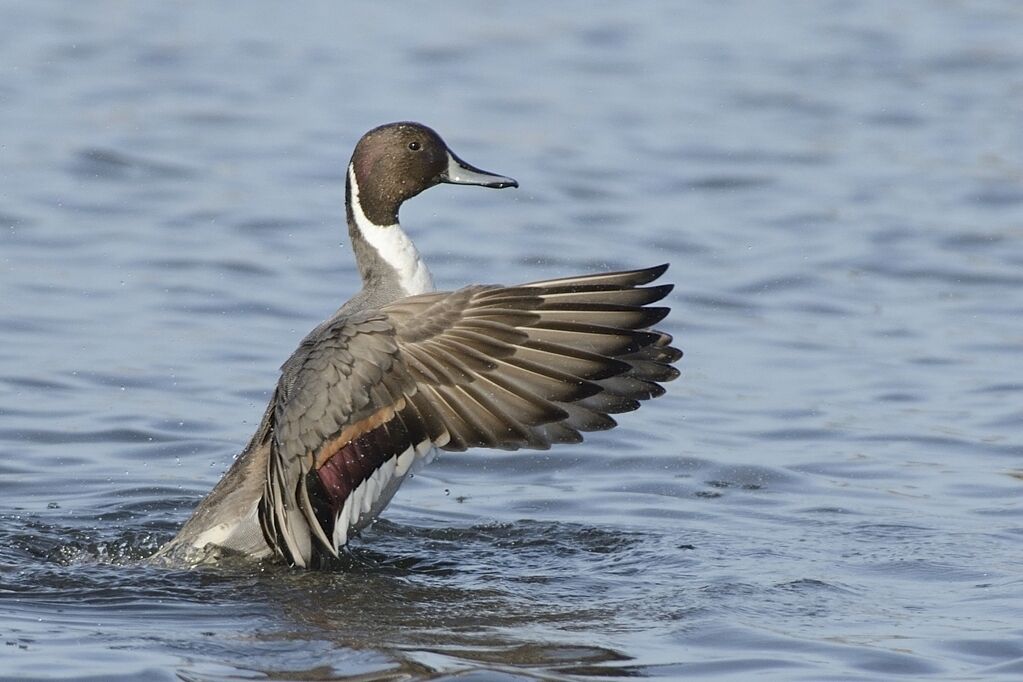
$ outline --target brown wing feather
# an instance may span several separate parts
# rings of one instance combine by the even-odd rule
[[[401,354],[416,381],[431,388],[421,393],[420,410],[434,410],[447,426],[451,437],[446,449],[460,450],[476,445],[513,449],[521,447],[545,448],[554,442],[579,441],[581,432],[607,429],[616,425],[610,414],[634,410],[641,401],[663,394],[661,383],[679,376],[671,365],[682,353],[671,346],[671,335],[650,328],[666,316],[669,308],[649,306],[669,294],[672,285],[642,286],[660,277],[666,265],[649,269],[557,279],[512,287],[474,286],[445,294],[435,293],[403,299],[382,309],[394,325]]]
[[[387,481],[374,480],[364,492],[371,508],[394,476],[395,466],[385,466],[404,452],[426,441],[446,442],[446,428],[432,413],[424,416],[412,402],[418,387],[401,360],[393,326],[385,314],[378,311],[337,318],[314,330],[283,367],[274,408],[275,429],[259,513],[265,539],[277,555],[294,564],[306,566],[323,554],[336,555],[351,529],[368,520],[366,510],[350,508],[344,516],[346,502],[354,508],[353,496],[382,470],[391,472]]]
[[[671,292],[671,285],[644,286],[663,274],[666,265],[650,269],[558,279],[512,287],[478,286],[402,299],[381,309],[333,319],[312,332],[284,366],[273,408],[274,425],[264,493],[258,512],[266,540],[276,554],[297,565],[308,565],[323,554],[336,554],[352,529],[367,521],[367,511],[396,487],[405,471],[401,459],[430,445],[458,451],[477,446],[507,449],[548,447],[553,443],[579,442],[583,432],[612,428],[616,422],[609,415],[636,409],[639,402],[664,393],[660,383],[679,376],[671,365],[681,357],[668,334],[650,328],[666,316],[668,308],[650,306]]]

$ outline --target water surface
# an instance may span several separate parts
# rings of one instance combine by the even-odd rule
[[[1023,48],[1023,8],[1013,2],[653,3],[406,4],[389,6],[170,3],[53,2],[7,4],[0,12],[0,590],[0,677],[7,679],[587,679],[615,677],[818,680],[1019,678],[1023,673]],[[613,431],[546,453],[444,455],[405,486],[382,520],[355,541],[345,571],[307,572],[272,566],[167,571],[142,562],[177,529],[251,435],[284,360],[304,334],[358,288],[342,211],[344,166],[356,139],[373,125],[403,118],[430,123],[469,162],[519,179],[520,190],[443,187],[416,198],[401,214],[443,288],[479,281],[512,283],[588,271],[672,263],[669,329],[686,352],[683,378]]]

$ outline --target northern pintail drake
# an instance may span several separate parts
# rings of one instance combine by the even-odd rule
[[[359,140],[347,169],[346,202],[348,229],[364,287],[331,317],[308,334],[287,362],[260,424],[245,450],[172,541],[161,548],[155,558],[191,564],[216,561],[228,555],[279,560],[304,568],[327,563],[386,506],[417,461],[428,460],[436,449],[461,452],[471,447],[548,449],[554,443],[580,443],[582,432],[610,429],[617,424],[609,415],[635,410],[640,401],[662,395],[661,383],[679,376],[672,364],[681,357],[668,334],[651,328],[665,317],[669,308],[650,306],[670,293],[671,284],[646,286],[662,275],[667,265],[632,271],[594,274],[511,286],[473,285],[455,291],[435,292],[432,276],[416,247],[397,223],[401,203],[440,183],[517,188],[516,180],[479,170],[458,158],[435,131],[418,123],[402,122],[377,127]]]

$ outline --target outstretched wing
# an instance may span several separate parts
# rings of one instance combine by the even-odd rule
[[[612,428],[616,422],[608,415],[637,409],[639,401],[663,394],[661,383],[679,376],[671,364],[681,357],[669,335],[651,328],[669,312],[667,308],[649,306],[667,295],[672,285],[644,286],[663,274],[667,265],[649,269],[537,282],[514,287],[478,286],[405,298],[376,311],[331,321],[312,333],[284,367],[275,414],[277,427],[260,514],[266,538],[279,554],[296,564],[305,565],[319,547],[333,555],[346,543],[350,530],[366,524],[390,499],[414,460],[436,447],[456,451],[478,446],[504,449],[547,448],[553,443],[581,441],[583,432]]]
[[[669,308],[648,306],[670,293],[672,285],[641,287],[662,275],[667,265],[649,269],[552,280],[511,287],[475,286],[452,292],[429,294],[403,299],[383,308],[395,327],[403,364],[420,390],[410,399],[421,413],[429,413],[443,429],[431,434],[441,448],[458,451],[477,446],[506,449],[531,448],[546,449],[553,443],[582,441],[581,432],[609,429],[617,424],[609,415],[637,409],[641,401],[664,393],[659,383],[679,376],[671,365],[682,353],[670,346],[671,336],[650,328],[666,316]]]

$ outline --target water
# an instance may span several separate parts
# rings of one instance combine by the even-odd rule
[[[586,679],[616,677],[818,680],[1019,678],[1023,673],[1023,46],[1023,9],[1015,2],[736,2],[687,4],[533,3],[368,6],[176,3],[7,3],[0,15],[0,677],[124,679]],[[549,453],[446,455],[406,485],[379,523],[355,542],[347,570],[332,573],[238,566],[175,572],[141,562],[170,537],[251,434],[282,362],[303,335],[356,289],[357,278],[342,225],[343,170],[352,146],[366,128],[394,119],[419,119],[437,128],[466,161],[519,179],[522,189],[437,188],[412,201],[401,216],[444,288],[672,262],[672,313],[665,324],[685,350],[683,379],[615,430]]]

